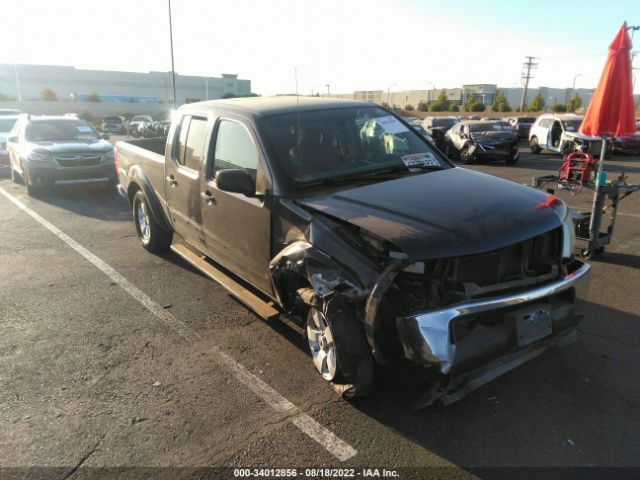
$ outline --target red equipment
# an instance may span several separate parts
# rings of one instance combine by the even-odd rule
[[[562,165],[558,171],[558,176],[560,181],[565,181],[571,183],[580,182],[583,184],[587,184],[591,182],[593,170],[597,163],[593,156],[587,153],[575,152],[566,156]]]

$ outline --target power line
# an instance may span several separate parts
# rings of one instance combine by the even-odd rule
[[[523,83],[524,87],[520,108],[520,112],[524,112],[527,95],[529,84],[530,79],[533,78],[532,70],[539,64],[533,61],[537,57],[528,56],[524,56],[527,60],[523,65],[521,75],[521,82]]]

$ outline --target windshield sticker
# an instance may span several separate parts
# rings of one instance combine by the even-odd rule
[[[375,118],[375,122],[387,132],[393,134],[405,132],[409,131],[407,127],[403,124],[396,118],[390,115],[391,116],[387,116]]]
[[[432,153],[427,152],[425,153],[421,153],[406,155],[400,158],[408,169],[412,171],[422,169],[420,168],[435,166],[441,166],[437,159]]]
[[[78,131],[81,132],[92,132],[92,128],[90,126],[82,125],[78,125],[77,128]]]

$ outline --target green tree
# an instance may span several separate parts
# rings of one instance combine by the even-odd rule
[[[480,101],[476,101],[473,105],[472,104],[471,111],[476,112],[483,112],[486,110],[486,106]]]
[[[541,94],[539,92],[532,100],[528,107],[528,111],[534,112],[538,112],[543,110],[545,107],[545,101]]]
[[[92,102],[97,102],[95,103],[101,102],[101,98],[99,94],[96,92],[92,92],[88,95],[87,100],[87,101]]]
[[[228,99],[237,98],[237,95],[232,93],[224,93],[221,98],[224,99]]]
[[[465,111],[473,111],[473,107],[475,103],[480,103],[476,97],[472,95],[469,95],[463,106]]]
[[[498,92],[490,109],[494,112],[508,112],[512,110],[507,100],[505,94]]]
[[[445,90],[442,90],[436,100],[429,105],[429,110],[433,112],[440,112],[447,111],[449,104],[447,96]]]
[[[459,112],[459,107],[457,103],[455,102],[450,102],[449,104],[448,111],[453,112]]]
[[[424,101],[420,101],[418,104],[417,110],[421,112],[427,112],[428,110],[428,103]]]
[[[567,107],[563,104],[557,102],[553,104],[552,104],[550,108],[552,112],[558,113],[562,113],[567,111]]]
[[[58,100],[57,96],[55,92],[48,88],[46,88],[42,90],[41,95],[42,100],[47,101],[56,101]]]
[[[409,104],[407,104],[406,106],[405,104],[404,110],[407,111],[414,111],[415,109],[413,105]]]
[[[569,101],[567,107],[567,111],[570,112],[574,112],[579,109],[582,105],[582,101],[581,97],[577,94],[574,94],[570,100]]]

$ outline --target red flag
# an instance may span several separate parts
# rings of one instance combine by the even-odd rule
[[[598,85],[592,97],[580,129],[583,134],[593,136],[605,136],[612,137],[635,133],[636,127],[634,116],[634,102],[632,90],[632,71],[630,53],[632,45],[627,30],[625,22],[610,45],[607,60]]]

